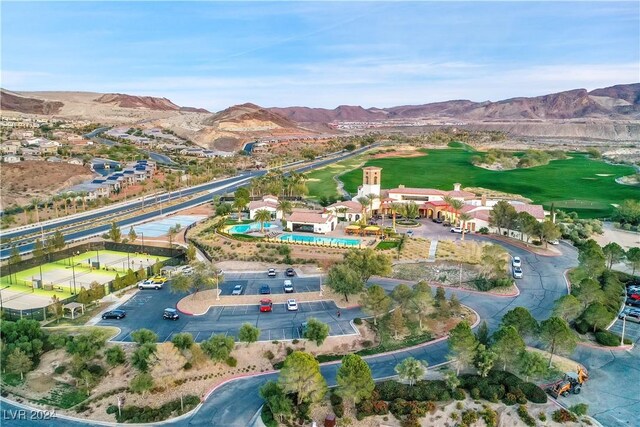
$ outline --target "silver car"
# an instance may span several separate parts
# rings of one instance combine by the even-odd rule
[[[233,288],[232,293],[232,295],[241,295],[243,290],[243,289],[242,285],[237,285]]]
[[[523,278],[523,272],[521,267],[513,267],[513,277],[517,279],[519,279]]]

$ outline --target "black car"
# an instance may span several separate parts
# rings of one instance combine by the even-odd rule
[[[627,298],[626,303],[626,305],[634,307],[640,307],[640,300],[635,300],[631,298]]]
[[[170,308],[165,308],[163,314],[163,319],[172,320],[177,320],[179,319],[179,315],[176,309]]]
[[[113,311],[108,311],[104,313],[103,312],[102,319],[121,319],[125,317],[127,313],[123,310],[111,310]]]
[[[295,276],[295,270],[292,268],[287,268],[285,272],[285,273],[287,277],[291,277]]]
[[[432,221],[439,224],[443,223],[443,222],[442,218],[433,218]]]
[[[269,294],[271,293],[269,285],[262,285],[259,290],[259,293],[262,294]]]

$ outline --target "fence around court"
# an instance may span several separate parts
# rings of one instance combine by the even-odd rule
[[[133,253],[145,253],[151,256],[169,257],[160,263],[161,267],[182,264],[186,258],[186,251],[182,248],[167,248],[154,246],[108,242],[93,242],[76,246],[50,254],[50,261],[43,257],[43,259],[28,259],[12,265],[12,269],[2,267],[1,277],[36,267],[43,262],[52,262],[56,263],[78,251],[82,252],[100,250],[108,250]],[[32,289],[2,300],[3,305],[0,317],[4,320],[16,320],[24,318],[43,321],[51,317],[47,311],[50,306],[28,309],[15,309],[4,307],[4,303],[33,293]],[[122,290],[115,287],[114,279],[104,283],[105,295]],[[77,300],[77,294],[60,301],[63,305]],[[151,264],[146,270],[146,275],[151,275],[153,272]]]

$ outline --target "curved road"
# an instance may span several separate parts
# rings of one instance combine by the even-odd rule
[[[570,405],[582,402],[589,404],[591,414],[605,426],[632,426],[638,420],[634,408],[640,404],[637,387],[640,382],[640,369],[637,362],[640,354],[637,348],[631,351],[593,349],[585,346],[579,346],[572,357],[587,367],[590,374],[590,380],[581,395],[562,399]],[[572,247],[563,243],[560,247],[563,255],[555,257],[544,257],[501,242],[512,254],[522,257],[525,278],[518,281],[520,295],[513,297],[500,297],[487,294],[450,288],[446,290],[448,295],[455,292],[462,303],[474,309],[494,329],[498,326],[504,313],[518,306],[527,307],[538,320],[546,319],[551,313],[554,300],[568,291],[564,277],[565,270],[577,265],[577,251]],[[277,372],[264,375],[238,379],[222,385],[209,396],[197,412],[185,419],[167,423],[178,426],[186,425],[229,426],[244,427],[250,425],[262,402],[258,394],[259,387],[266,381],[277,378]],[[426,361],[431,366],[447,362],[447,341],[439,341],[416,348],[383,355],[366,357],[375,379],[393,376],[395,365],[405,358],[410,356]],[[322,364],[321,370],[329,385],[334,385],[338,363]],[[391,279],[376,278],[372,281],[390,290],[401,281]],[[7,426],[37,424],[26,421],[4,421]],[[65,425],[87,425],[80,422],[64,421]],[[468,236],[474,239],[484,239],[478,236]]]

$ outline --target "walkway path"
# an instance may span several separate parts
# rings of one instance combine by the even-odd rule
[[[435,239],[431,241],[429,251],[429,255],[427,261],[428,262],[435,262],[436,258],[436,253],[439,240]]]

